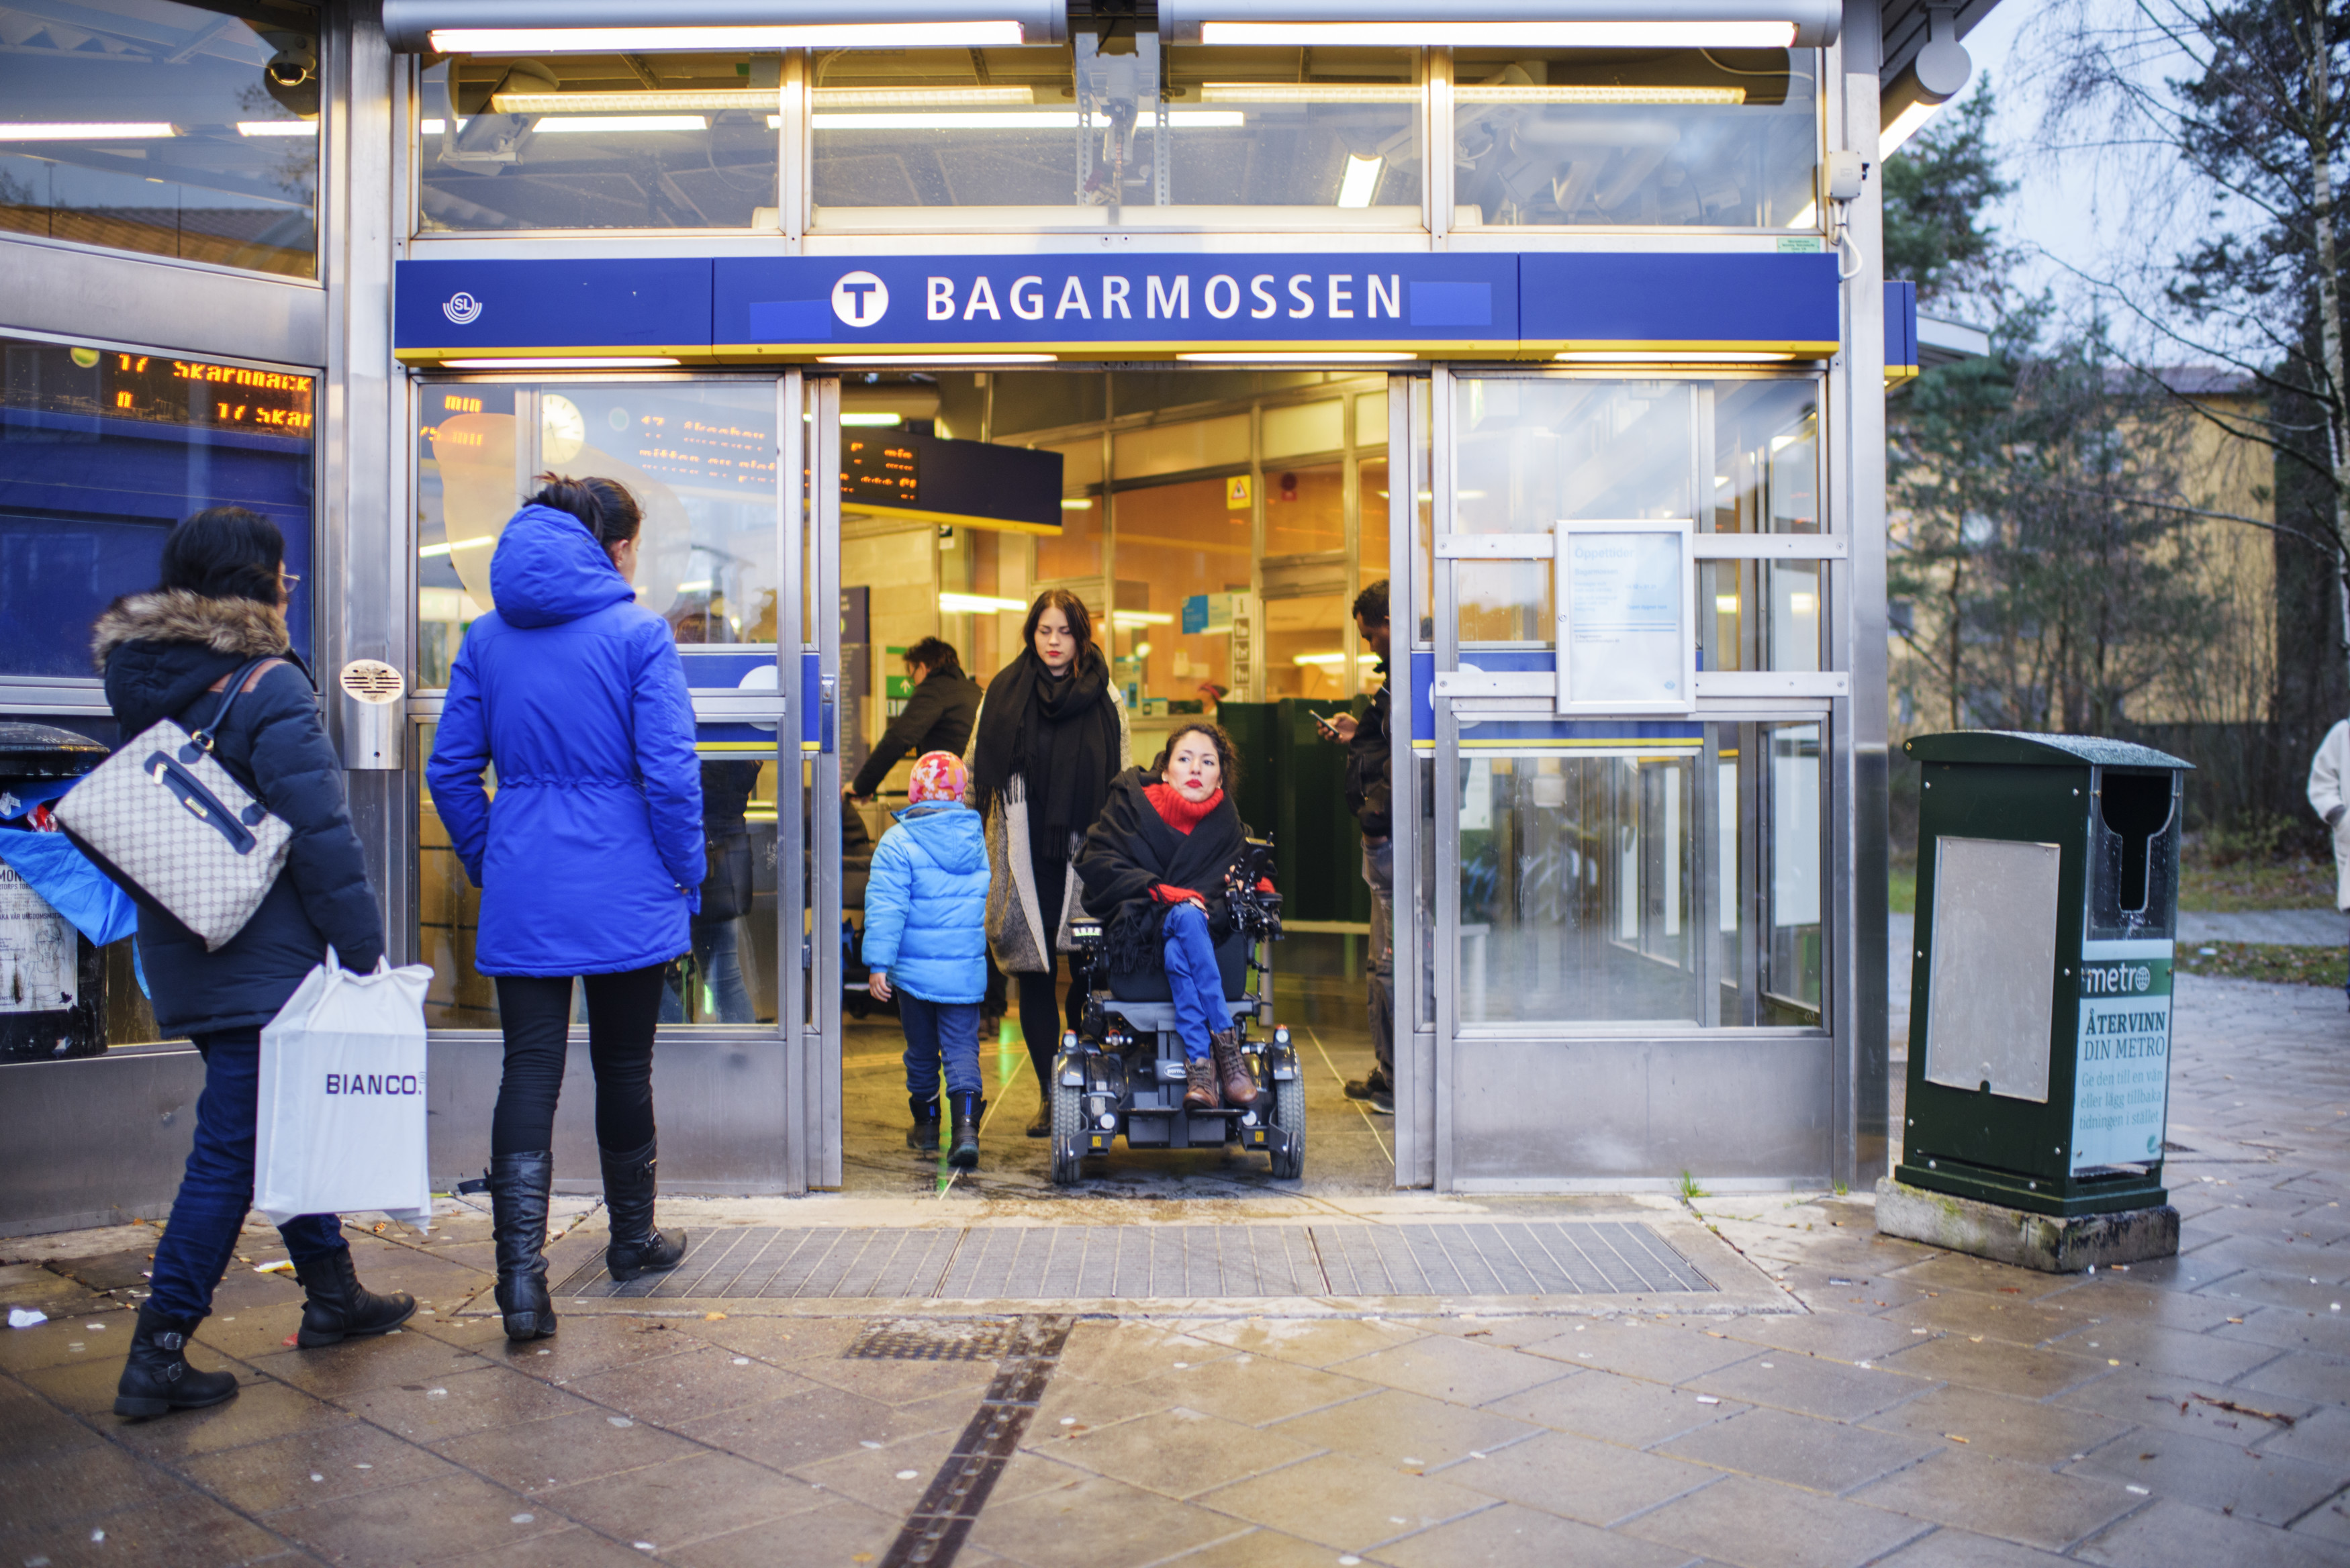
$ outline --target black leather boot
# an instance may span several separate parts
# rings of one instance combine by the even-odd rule
[[[544,1252],[552,1178],[551,1150],[494,1157],[484,1185],[492,1197],[497,1278],[494,1294],[504,1318],[504,1332],[511,1341],[524,1342],[554,1335],[557,1324],[547,1286]]]
[[[240,1387],[232,1373],[201,1371],[189,1365],[184,1356],[184,1343],[197,1324],[169,1319],[148,1303],[139,1308],[134,1334],[113,1407],[116,1415],[136,1418],[156,1417],[175,1409],[200,1408],[218,1405],[236,1397]]]
[[[928,1154],[935,1154],[939,1147],[941,1126],[941,1112],[939,1100],[910,1097],[912,1124],[907,1137],[908,1147]]]
[[[367,1291],[357,1279],[351,1252],[346,1246],[306,1266],[297,1263],[295,1272],[307,1294],[304,1314],[296,1337],[298,1347],[312,1348],[338,1343],[345,1339],[382,1334],[406,1322],[417,1310],[413,1297],[404,1291],[380,1295]]]
[[[965,1169],[975,1168],[979,1157],[979,1123],[985,1106],[982,1096],[974,1093],[951,1095],[949,1098],[952,1119],[952,1141],[949,1162],[954,1168]]]
[[[645,1273],[664,1272],[675,1267],[686,1251],[686,1237],[682,1231],[668,1237],[654,1228],[656,1142],[649,1142],[639,1149],[624,1155],[599,1148],[611,1238],[607,1251],[607,1266],[614,1282],[627,1282]]]

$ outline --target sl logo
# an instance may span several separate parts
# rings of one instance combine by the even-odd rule
[[[862,328],[877,323],[887,311],[889,296],[885,284],[873,272],[859,270],[845,275],[836,282],[831,294],[832,308],[839,320],[849,327]]]
[[[467,292],[460,291],[449,298],[442,307],[444,315],[452,323],[461,326],[470,325],[482,314],[484,304]]]

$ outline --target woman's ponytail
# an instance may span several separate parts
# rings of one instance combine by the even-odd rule
[[[579,519],[605,550],[637,537],[643,517],[639,504],[628,489],[613,480],[596,476],[576,479],[548,472],[536,476],[541,488],[527,503],[565,512]]]

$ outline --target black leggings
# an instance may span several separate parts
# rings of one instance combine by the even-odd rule
[[[1015,975],[1022,1030],[1041,1087],[1046,1082],[1063,1028],[1075,1028],[1082,1009],[1082,997],[1072,989],[1066,1013],[1061,1001],[1060,981],[1061,959],[1053,950],[1063,911],[1067,873],[1066,861],[1032,858],[1045,949],[1053,966],[1043,972],[1023,972]]]
[[[614,1153],[633,1153],[655,1139],[651,1072],[654,1034],[664,990],[664,964],[583,977],[588,1023],[589,1054],[597,1085],[596,1129],[599,1147]],[[504,1073],[493,1120],[493,1157],[551,1150],[555,1116],[567,1063],[573,981],[570,978],[499,976],[496,983],[504,1042]]]

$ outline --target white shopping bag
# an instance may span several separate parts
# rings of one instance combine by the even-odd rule
[[[432,1205],[427,1158],[426,1031],[421,1008],[432,971],[421,965],[356,974],[343,970],[331,949],[261,1033],[255,1160],[255,1207],[275,1223],[303,1214],[378,1210],[402,1220],[429,1224]]]

